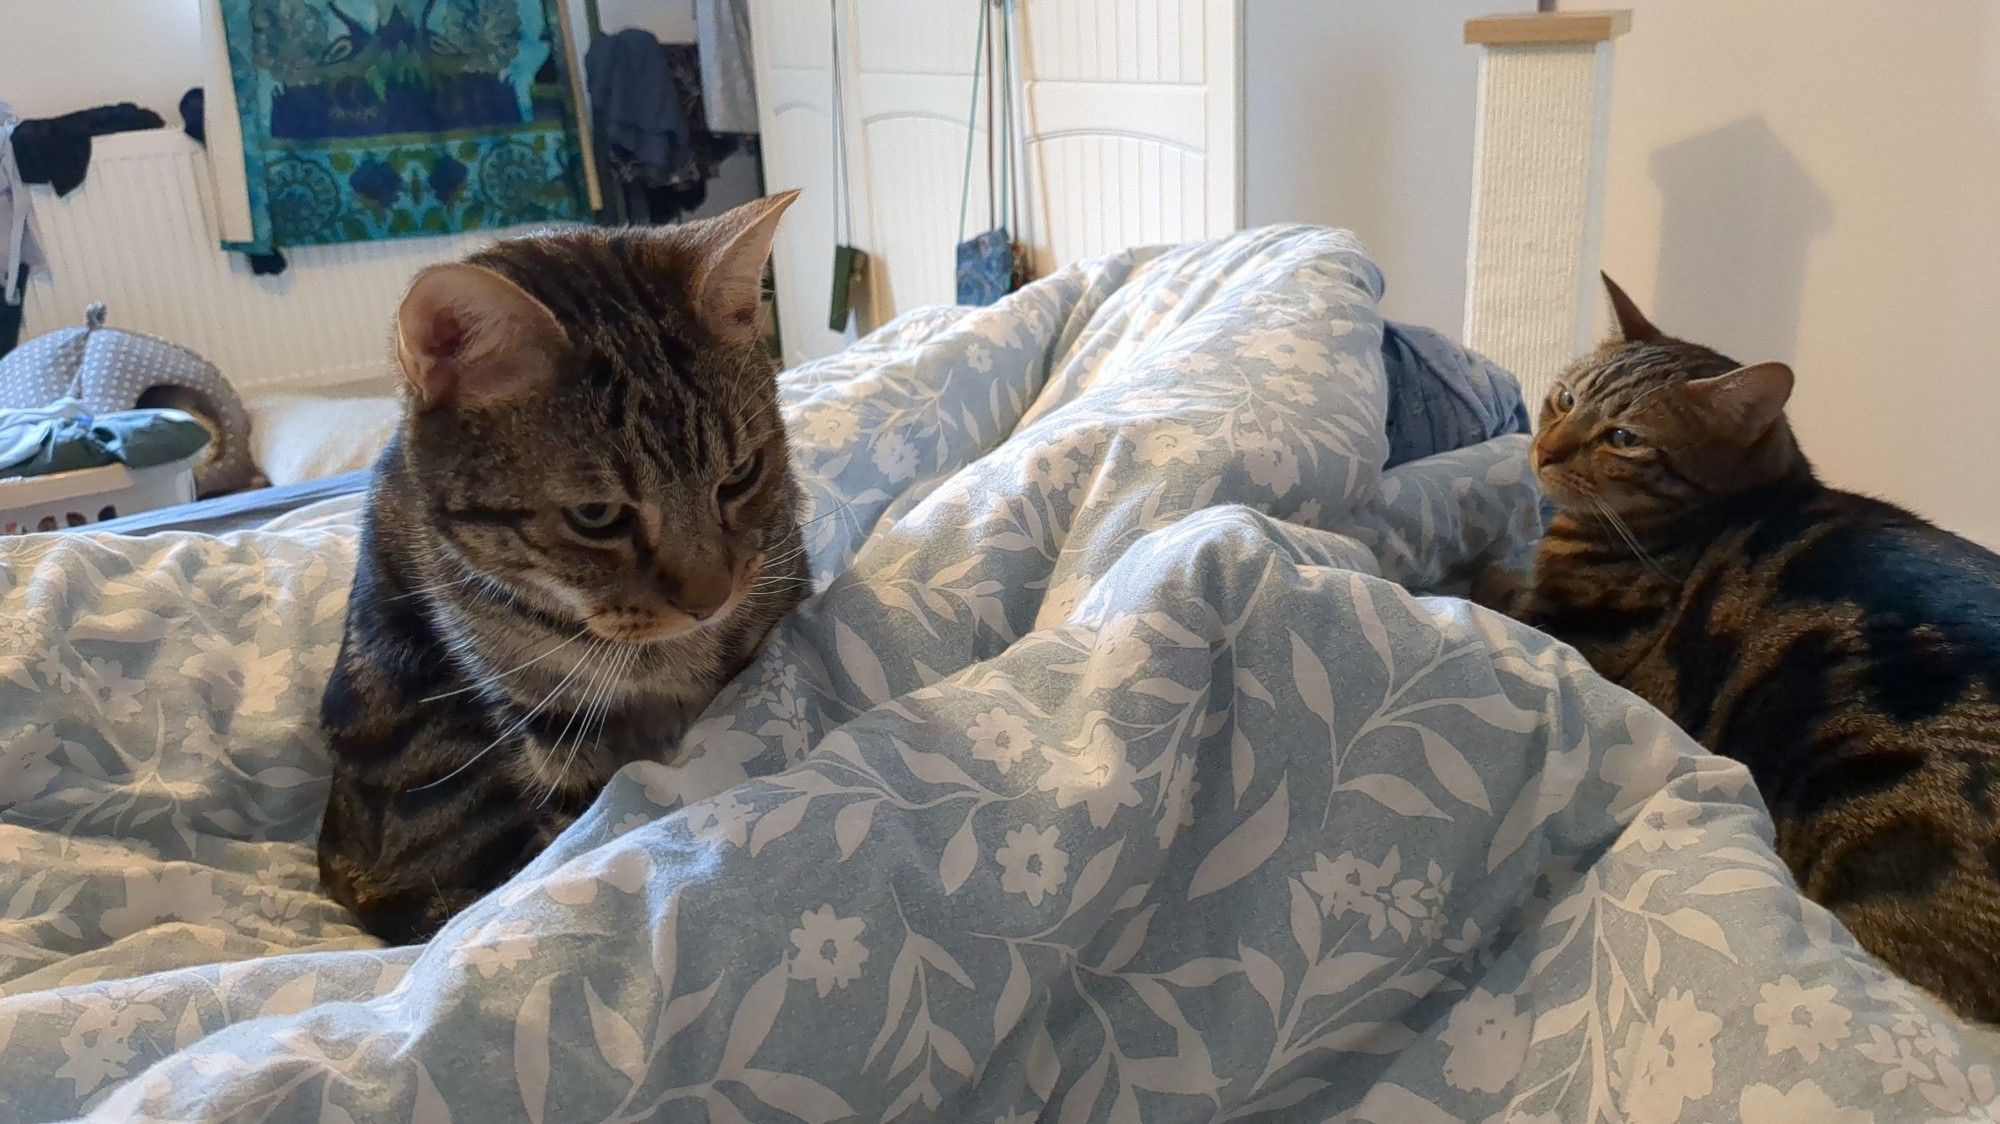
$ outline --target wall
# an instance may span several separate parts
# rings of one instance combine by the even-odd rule
[[[1462,318],[1477,70],[1475,49],[1462,45],[1462,25],[1467,18],[1531,4],[1493,0],[1245,0],[1244,110],[1245,214],[1250,225],[1297,220],[1349,227],[1360,236],[1387,277],[1386,314],[1456,331]]]
[[[172,126],[181,123],[176,107],[184,91],[201,82],[200,25],[196,0],[0,0],[0,95],[7,102],[24,118],[54,115],[109,102],[131,101],[159,113]]]
[[[1634,29],[1619,42],[1602,261],[1666,330],[1708,343],[1743,360],[1785,359],[1800,373],[1792,414],[1806,447],[1830,482],[1894,499],[1986,544],[2000,547],[2000,493],[1991,485],[1994,419],[2000,416],[2000,367],[1991,342],[2000,294],[2000,210],[1991,201],[2000,178],[2000,5],[1974,0],[1633,0]],[[1455,329],[1460,325],[1474,69],[1456,24],[1474,5],[1401,5],[1388,0],[1250,0],[1248,195],[1251,222],[1304,219],[1354,225],[1389,273],[1388,313]]]

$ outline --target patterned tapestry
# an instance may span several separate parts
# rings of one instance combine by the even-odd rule
[[[255,241],[229,247],[256,252],[289,246],[384,239],[586,218],[575,111],[552,0],[222,0],[223,18],[242,131]]]

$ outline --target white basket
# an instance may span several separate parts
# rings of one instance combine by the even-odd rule
[[[77,528],[119,516],[190,502],[195,498],[194,468],[201,455],[201,450],[180,460],[140,469],[112,465],[37,476],[0,479],[0,537]]]

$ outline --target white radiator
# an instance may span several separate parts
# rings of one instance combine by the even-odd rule
[[[96,137],[85,182],[62,199],[46,187],[33,188],[33,214],[51,270],[28,286],[22,338],[81,321],[90,301],[104,301],[111,327],[148,332],[192,349],[213,363],[240,389],[324,387],[390,375],[389,325],[409,278],[426,264],[460,256],[496,238],[494,232],[286,249],[290,267],[280,275],[256,277],[243,256],[219,250],[209,165],[201,147],[178,131],[164,129]]]

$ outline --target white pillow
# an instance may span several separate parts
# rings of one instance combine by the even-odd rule
[[[251,419],[251,446],[256,460],[273,485],[287,485],[371,466],[399,425],[402,414],[402,399],[376,382],[349,388],[332,388],[314,393],[292,392],[252,395],[246,405]]]

